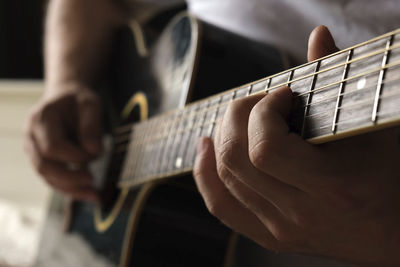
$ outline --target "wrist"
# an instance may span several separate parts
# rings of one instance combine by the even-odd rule
[[[43,97],[47,99],[56,97],[57,96],[68,94],[76,94],[87,93],[88,91],[92,92],[91,88],[88,84],[81,81],[75,81],[69,80],[71,81],[56,81],[58,82],[46,81],[45,84],[45,89]]]

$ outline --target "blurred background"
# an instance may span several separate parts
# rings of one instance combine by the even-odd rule
[[[0,0],[0,263],[0,267],[13,266],[32,266],[36,257],[41,233],[50,195],[50,190],[38,177],[32,169],[28,160],[23,151],[23,130],[27,115],[30,109],[39,98],[43,89],[42,36],[43,31],[42,27],[45,10],[45,0]]]

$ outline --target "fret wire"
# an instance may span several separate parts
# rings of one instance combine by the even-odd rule
[[[137,159],[139,155],[139,151],[141,150],[137,149],[133,150],[133,149],[129,149],[128,153],[129,152],[133,153],[133,156],[129,158],[128,159],[127,164],[129,165],[129,169],[128,178],[133,177],[134,177],[135,171],[136,169]],[[135,138],[135,133],[138,137],[135,139],[139,139],[143,138],[144,131],[143,130],[143,126],[142,128],[138,127],[135,128],[137,129],[133,129],[133,134],[132,138]],[[131,148],[133,147],[133,142],[131,145]]]
[[[171,137],[173,138],[176,136],[172,134],[174,133],[174,127],[176,124],[176,123],[183,113],[179,112],[175,114],[170,128],[168,132],[168,136],[166,137],[166,141],[164,149],[163,155],[160,161],[160,171],[163,172],[164,170],[163,171],[164,165],[167,170],[168,168],[168,163],[169,158],[167,157],[169,152],[168,150],[167,152],[167,148],[169,148],[170,144]]]
[[[319,101],[315,102],[309,104],[309,106],[313,106],[322,104],[322,103],[331,101],[332,100],[337,99],[337,96],[332,96],[334,97],[325,98]],[[345,92],[341,95],[343,96],[347,96],[346,95],[359,92],[364,90],[372,88],[371,87],[371,85],[369,85],[361,89],[353,90],[355,91]],[[307,106],[308,105],[303,105],[302,108]],[[372,85],[375,86],[377,85]]]
[[[365,76],[367,76],[367,75],[378,71],[382,69],[381,67],[371,71],[363,73],[360,74],[352,77],[349,77],[342,81],[340,82],[347,81]],[[396,61],[396,62],[389,64],[388,64],[385,66],[382,68],[387,68],[398,66],[400,65],[400,61]],[[222,103],[217,106],[219,107],[229,104],[230,101],[232,101],[234,94],[232,94],[232,96],[231,100],[227,102]],[[321,87],[310,91],[308,91],[308,93],[312,93],[316,91],[322,91]],[[208,110],[207,109],[203,109],[199,111],[196,113],[201,114]],[[339,83],[337,82],[328,85],[328,87],[329,87]],[[311,103],[307,106],[311,106],[314,104],[318,104],[319,102],[317,103]],[[299,96],[302,94],[298,95]]]
[[[191,154],[187,154],[189,158],[188,157],[189,162],[186,162],[186,158],[184,163],[193,164],[196,154],[194,150],[198,139],[200,137],[202,128],[204,123],[206,112],[204,112],[200,114],[202,116],[200,117],[197,116],[198,120],[199,118],[200,124],[198,125],[195,124],[193,127],[192,135],[191,135],[189,140],[189,145],[190,145],[188,153],[190,153]],[[206,103],[205,101],[206,109],[210,103],[208,100]],[[192,143],[190,143],[192,141],[192,137],[193,135],[193,139],[194,139]]]
[[[132,149],[130,149],[131,153],[133,153],[133,157],[131,157],[127,164],[129,164],[129,174],[128,178],[133,177],[134,177],[137,169],[138,163],[138,159],[140,152],[141,154],[142,146],[140,146],[134,150]],[[135,138],[141,140],[145,133],[143,125],[142,127],[137,127],[136,131],[137,131],[138,138]],[[135,132],[132,133],[135,134]],[[132,146],[133,148],[133,143]]]
[[[219,97],[219,98],[216,105],[215,110],[215,112],[214,112],[210,121],[211,124],[209,128],[208,136],[211,137],[212,137],[212,134],[215,127],[216,121],[217,116],[219,111],[219,107],[218,106],[222,100],[222,97]],[[250,86],[249,91],[247,93],[251,90],[252,86]]]
[[[340,121],[336,124],[339,126],[342,124],[350,123],[353,122],[362,121],[370,118],[372,116],[368,115],[367,116],[354,118],[351,118],[347,120],[343,121]],[[327,124],[316,128],[313,128],[309,129],[309,131],[322,129],[326,128],[331,127],[331,124]],[[393,114],[396,112],[389,112],[381,113],[378,111],[377,115],[382,115]],[[396,93],[398,94],[393,94],[387,97],[399,96],[400,98],[400,93]],[[370,99],[371,103],[373,99]],[[372,121],[369,122],[372,123]],[[386,98],[385,96],[384,98]],[[382,100],[382,97],[381,98]]]
[[[396,62],[388,65],[392,65],[388,67],[398,66],[400,65],[400,61],[396,61]],[[228,102],[221,103],[218,105],[218,109],[219,108],[225,105],[229,104],[229,100]],[[368,73],[366,74],[364,73],[358,76],[367,76],[366,75],[377,71],[375,70]],[[200,110],[200,112],[196,112],[196,114],[203,114],[205,110],[208,110],[206,109],[202,109],[204,110]],[[309,106],[316,105],[321,103],[321,100],[320,102],[312,103],[307,106]],[[342,95],[353,93],[355,92],[347,92],[349,93],[345,93]],[[162,137],[158,137],[157,139],[164,138],[164,136],[160,136]],[[316,88],[313,92],[317,90]],[[349,80],[348,78],[345,80]],[[384,66],[387,67],[389,66]],[[356,77],[358,78],[360,77]],[[334,98],[336,98],[335,96]],[[303,107],[305,107],[304,105]]]
[[[162,169],[161,171],[164,155],[164,153],[167,146],[167,140],[169,136],[171,130],[173,126],[173,124],[174,120],[177,115],[176,112],[173,116],[163,122],[161,128],[162,126],[162,130],[160,134],[161,135],[156,135],[155,141],[160,141],[160,148],[157,157],[155,169],[155,173],[162,173]],[[159,136],[161,136],[164,138],[159,138]]]
[[[353,104],[351,104],[339,107],[339,109],[348,108],[354,106],[365,104],[364,102],[373,102],[371,101],[375,98],[373,98],[366,100],[362,100]],[[342,94],[344,95],[360,92],[358,91],[363,90],[367,90],[373,87],[376,87],[377,83],[376,83],[362,89],[360,89],[356,91],[346,92]],[[400,79],[394,79],[390,80],[381,82],[384,84],[394,84],[400,82]],[[321,111],[323,112],[314,113],[310,115],[306,117],[311,117],[325,114],[329,114],[329,112]],[[391,93],[393,94],[386,95],[383,97],[381,97],[381,99],[388,98],[386,97],[396,96],[400,95],[400,93]],[[156,138],[148,140],[150,141],[159,140]],[[211,121],[210,123],[204,124],[204,126],[207,126],[211,124]],[[187,130],[193,130],[193,128],[187,128],[186,132]],[[127,145],[119,145],[121,146],[128,147]],[[333,111],[330,112],[333,114]],[[336,98],[336,97],[337,96],[333,97]],[[215,121],[218,122],[218,120]]]
[[[179,128],[175,134],[175,139],[172,146],[170,158],[171,158],[171,162],[168,164],[172,169],[172,170],[176,168],[180,169],[183,165],[183,158],[179,155],[181,150],[180,147],[183,145],[181,141],[182,141],[183,137],[186,132],[186,129],[189,125],[189,116],[182,116],[182,118],[179,124]]]
[[[326,72],[345,65],[345,64],[349,64],[377,55],[386,51],[386,49],[382,49],[376,51],[357,58],[351,60],[347,63],[338,64],[326,69],[318,71],[319,72],[308,74],[307,75],[291,80],[290,83],[291,83],[304,79],[308,78],[314,75]],[[252,83],[250,84],[256,84],[263,81],[268,79],[271,80],[271,77],[277,77],[278,75],[282,75],[288,72],[284,72],[278,74],[274,76],[268,77]],[[282,86],[287,85],[288,81],[287,82],[279,84],[269,88],[265,91],[273,90]],[[317,90],[321,90],[334,85],[347,81],[346,79],[345,81],[341,81],[324,86],[320,88]],[[388,51],[399,48],[400,44],[396,44],[398,45],[393,45],[389,47]],[[163,117],[171,114],[168,111],[167,113],[158,115],[155,117]],[[233,91],[238,90],[246,86],[241,86],[241,87],[233,89],[231,90]],[[297,95],[301,96],[310,93],[311,92],[306,92],[304,93]],[[304,66],[309,65],[307,64],[296,68],[299,69]],[[214,97],[222,94],[224,93],[221,93],[214,96],[209,97]],[[196,103],[200,103],[203,101],[198,101],[200,102],[194,102]],[[342,50],[345,51],[349,51],[347,50]],[[191,103],[189,106],[192,105]],[[332,56],[336,54],[331,55]],[[356,78],[360,76],[355,77]],[[312,63],[314,62],[309,62]],[[209,98],[205,99],[206,100]],[[170,111],[173,112],[175,111]],[[123,127],[125,126],[120,126]]]
[[[294,71],[296,70],[292,69],[288,76],[287,85],[289,88],[291,86],[294,73]]]
[[[386,51],[386,47],[385,49],[381,49],[359,57],[351,60],[347,63],[343,63],[339,64],[333,66],[319,71],[315,73],[308,74],[296,79],[290,81],[290,83],[291,83],[305,79],[311,77],[315,74],[318,74],[330,71],[343,66],[346,64],[349,64],[357,62],[364,59],[370,58],[370,57],[384,53]],[[276,85],[275,85],[268,90],[271,90],[276,89],[286,85],[288,83],[286,82]],[[395,49],[400,48],[400,44],[399,44],[391,46],[388,50],[389,51]]]
[[[167,172],[172,166],[172,170],[173,169],[175,157],[174,156],[174,151],[172,151],[176,148],[174,147],[178,138],[179,134],[181,134],[181,124],[183,123],[184,119],[183,113],[181,114],[180,114],[179,118],[176,123],[175,127],[174,127],[176,130],[173,134],[171,142],[171,148],[168,150],[170,151],[169,156],[167,160],[166,166]]]
[[[146,148],[148,141],[149,135],[146,133],[151,132],[151,130],[152,126],[156,120],[147,120],[145,126],[143,130],[143,137],[141,140],[141,149],[138,158],[136,159],[137,163],[136,165],[135,174],[133,174],[137,177],[138,176],[140,177],[145,170],[146,166]]]
[[[338,118],[339,107],[341,103],[342,99],[342,94],[344,89],[345,83],[346,82],[341,82],[340,85],[337,98],[332,125],[332,130],[331,128],[332,133],[335,133],[336,131],[336,125]],[[342,80],[346,79],[349,67],[349,65],[348,63],[351,59],[353,52],[353,50],[349,50],[348,53],[344,67],[343,75],[342,76]]]
[[[375,97],[367,99],[366,99],[353,103],[338,107],[340,108],[338,109],[342,109],[355,107],[360,105],[364,105],[369,102],[373,102],[375,98]],[[317,116],[322,115],[329,114],[329,111],[320,111],[322,112],[315,113],[307,116],[308,118]],[[361,90],[366,90],[377,86],[377,83],[371,85],[367,88],[362,89],[355,91],[353,91],[346,94],[348,94],[358,92]],[[387,84],[400,82],[400,79],[394,79],[396,80],[387,81],[383,81],[382,84]],[[391,94],[385,95],[383,98],[381,95],[380,100],[381,100],[388,97],[400,95],[400,93],[393,93]]]
[[[264,92],[267,93],[268,93],[270,86],[271,88],[272,78],[269,78],[267,84],[266,84]]]
[[[146,134],[142,144],[144,147],[144,153],[141,154],[141,159],[142,163],[141,167],[139,171],[139,176],[142,176],[142,174],[147,172],[148,171],[149,163],[149,151],[151,147],[151,144],[149,148],[149,143],[150,135]],[[146,133],[152,133],[156,122],[158,121],[156,120],[149,120],[149,124],[146,130]]]
[[[310,89],[310,94],[307,95],[307,101],[304,112],[303,117],[301,133],[301,137],[304,137],[305,129],[305,123],[307,115],[308,115],[311,102],[311,100],[313,93],[312,93],[315,86],[316,85],[317,75],[314,75],[312,79],[312,81]],[[317,61],[316,64],[314,73],[318,72],[319,69],[321,64],[321,61]]]
[[[246,92],[246,96],[250,96],[251,95],[254,84],[251,84],[248,89],[247,94]]]
[[[379,74],[378,83],[376,91],[375,99],[374,103],[373,110],[371,118],[372,122],[376,123],[378,107],[379,103],[379,97],[381,93],[382,87],[382,82],[384,77],[385,71],[385,69],[382,69]],[[389,50],[388,50],[392,43],[393,37],[393,35],[387,40],[386,45],[386,50],[383,57],[381,66],[384,67],[387,63],[388,62]]]
[[[374,72],[378,71],[382,69],[382,67],[380,67],[370,72],[367,72],[363,73],[350,77],[349,77],[344,80],[338,81],[318,88],[313,90],[313,92],[317,91],[321,91],[326,88],[354,79],[355,79],[368,74]],[[342,63],[344,64],[339,64],[329,68],[322,71],[319,71],[302,77],[289,81],[292,83],[300,80],[304,78],[310,77],[314,75],[322,73],[326,71],[331,70],[335,67],[340,67],[345,65],[346,63]],[[288,82],[281,84],[268,88],[269,89],[265,91],[269,91],[277,88],[281,85],[285,86]],[[400,43],[399,45],[392,45],[387,51],[391,51],[391,49],[398,48],[400,47]],[[168,111],[167,113],[156,116],[155,117],[161,118],[171,114]],[[384,67],[385,68],[396,66],[398,62],[394,62],[396,63],[389,64]],[[311,93],[310,91],[307,91],[296,96],[302,96]],[[351,63],[355,62],[354,59],[349,61],[347,64],[351,64]],[[244,86],[237,88],[237,90],[238,90],[244,87]],[[194,103],[201,103],[201,101],[197,102]],[[374,55],[375,55],[380,53],[374,53]],[[260,81],[258,81],[253,84],[255,84]],[[218,96],[222,94],[220,94],[215,95]],[[189,106],[192,105],[191,103]],[[182,109],[177,109],[180,110]]]
[[[187,137],[187,139],[185,143],[183,144],[184,146],[184,150],[183,150],[181,158],[182,158],[182,166],[185,166],[186,156],[188,149],[190,145],[190,140],[191,136],[193,133],[193,127],[195,122],[196,116],[197,106],[193,109],[193,113],[192,118],[194,120],[189,120],[190,125],[189,123],[187,130],[188,130]]]
[[[376,68],[356,75],[352,76],[340,81],[334,82],[330,84],[323,86],[313,90],[313,92],[317,92],[321,91],[325,89],[341,83],[344,82],[345,82],[366,76],[375,72],[381,71],[381,70],[393,67],[400,65],[400,60],[393,63],[387,64],[385,66]],[[302,96],[310,93],[312,92],[308,91],[298,95],[296,96]]]

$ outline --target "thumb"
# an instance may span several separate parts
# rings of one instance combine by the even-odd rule
[[[312,61],[322,57],[326,56],[335,52],[339,51],[340,50],[336,47],[335,42],[330,32],[326,26],[319,26],[314,29],[310,35],[308,45],[308,61]]]
[[[89,153],[93,155],[97,155],[100,153],[101,149],[102,121],[101,123],[101,105],[99,100],[97,96],[91,93],[81,95],[79,103],[79,130],[80,142],[84,149]]]

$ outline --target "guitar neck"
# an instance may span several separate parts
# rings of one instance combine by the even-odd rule
[[[120,148],[120,152],[126,152],[126,157],[119,183],[120,187],[134,186],[155,180],[191,172],[194,164],[196,142],[201,135],[214,138],[216,122],[223,116],[229,103],[233,101],[256,93],[273,91],[285,85],[289,85],[294,93],[296,108],[290,124],[292,129],[308,141],[315,144],[323,143],[400,124],[400,29],[363,43],[309,63],[228,91],[191,104],[182,109],[175,110],[152,118],[146,121],[127,126],[118,130],[117,142],[130,141],[128,146]]]

